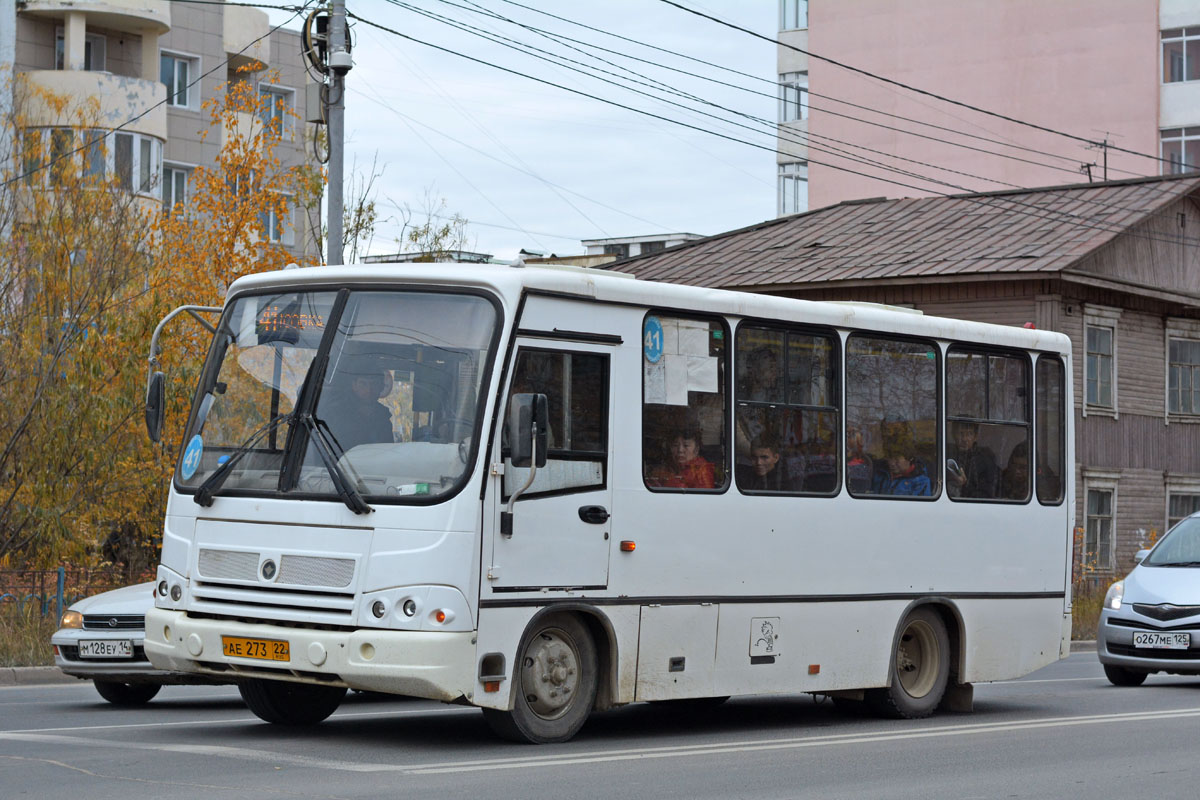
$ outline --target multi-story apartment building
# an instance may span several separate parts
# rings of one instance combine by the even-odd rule
[[[890,0],[781,0],[778,60],[780,95],[777,214],[783,215],[853,199],[995,190],[1173,173],[1200,168],[1200,0]],[[872,76],[878,76],[1080,138],[1071,139],[908,91]],[[851,72],[826,58],[863,70]]]
[[[304,162],[307,156],[305,123],[286,112],[290,109],[303,111],[308,78],[297,31],[273,29],[264,11],[235,5],[178,3],[165,0],[26,0],[18,4],[4,3],[0,10],[14,18],[0,20],[11,41],[0,53],[11,52],[11,70],[28,86],[43,89],[71,101],[99,100],[100,124],[107,128],[106,167],[146,200],[160,199],[167,208],[189,201],[192,171],[215,162],[224,131],[205,132],[212,123],[202,103],[222,91],[226,81],[250,80],[272,101],[268,106],[283,122],[283,137],[275,152],[287,166]],[[318,258],[318,250],[310,229],[316,218],[293,206],[290,220],[264,219],[262,235],[286,246],[300,257]],[[53,118],[26,120],[30,127],[53,126]]]

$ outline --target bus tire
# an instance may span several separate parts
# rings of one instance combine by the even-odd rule
[[[144,705],[157,695],[161,688],[161,684],[141,683],[127,683],[112,681],[94,680],[93,682],[96,690],[102,698],[115,705],[128,707]]]
[[[1113,685],[1121,687],[1134,687],[1142,685],[1147,678],[1148,672],[1137,670],[1132,670],[1112,665],[1105,664],[1103,667],[1106,677]]]
[[[911,610],[902,623],[893,654],[888,687],[868,690],[865,698],[873,710],[880,715],[895,718],[915,719],[929,716],[937,709],[948,683],[950,657],[949,638],[941,617],[931,607],[923,606]]]
[[[515,742],[540,744],[566,741],[572,738],[585,723],[594,705],[598,686],[598,663],[596,647],[590,633],[576,616],[558,614],[544,617],[529,628],[522,640],[513,677],[513,709],[509,711],[484,708],[483,713],[488,724],[498,736]]]
[[[259,679],[247,679],[238,683],[239,692],[251,711],[262,720],[274,724],[298,726],[317,724],[330,716],[339,706],[347,691],[344,687],[337,687]]]

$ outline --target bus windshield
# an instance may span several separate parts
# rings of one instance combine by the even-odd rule
[[[220,479],[220,491],[237,490],[337,497],[339,472],[361,496],[372,502],[430,500],[454,492],[464,479],[478,440],[480,390],[495,342],[497,314],[494,305],[482,296],[421,291],[323,290],[243,296],[231,302],[222,319],[191,422],[177,476],[180,487],[194,489],[204,484],[227,460],[235,461]]]

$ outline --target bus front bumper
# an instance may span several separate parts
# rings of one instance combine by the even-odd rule
[[[419,632],[367,629],[337,631],[212,619],[191,619],[182,611],[153,608],[146,615],[145,651],[152,664],[160,669],[199,674],[226,680],[257,678],[331,685],[447,701],[471,697],[475,684],[475,632]],[[241,651],[265,657],[226,656],[223,644],[231,636],[241,641]],[[287,644],[287,656],[280,653],[279,641]],[[246,644],[248,640],[264,644]]]

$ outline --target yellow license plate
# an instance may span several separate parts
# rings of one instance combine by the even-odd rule
[[[290,660],[289,643],[285,641],[229,636],[222,636],[223,654],[228,657],[236,657],[288,662]]]

